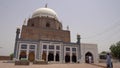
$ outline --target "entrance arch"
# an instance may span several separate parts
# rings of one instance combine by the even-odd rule
[[[46,61],[46,52],[43,52],[42,56],[42,60]]]
[[[49,52],[48,57],[48,61],[54,61],[54,53],[53,52]]]
[[[59,62],[59,53],[56,53],[56,58],[55,56],[57,62],[58,60]]]
[[[31,51],[29,54],[28,60],[30,61],[34,61],[35,60],[35,56],[34,51]]]
[[[77,61],[77,59],[75,54],[73,54],[72,57],[72,62],[76,63]]]
[[[68,63],[70,63],[70,54],[66,54],[65,58],[65,62]]]
[[[27,51],[21,51],[20,53],[19,60],[21,60],[21,58],[26,58],[27,57],[26,52]]]
[[[85,55],[85,62],[88,63],[94,63],[93,58],[93,56],[91,52],[87,52]]]

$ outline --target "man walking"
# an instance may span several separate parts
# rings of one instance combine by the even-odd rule
[[[113,68],[113,67],[110,54],[108,53],[107,52],[106,60],[107,68]]]

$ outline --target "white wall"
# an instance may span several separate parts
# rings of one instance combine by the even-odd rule
[[[94,63],[98,63],[98,51],[97,44],[90,44],[82,43],[81,46],[81,54],[82,58],[81,56],[81,62],[84,63],[85,63],[85,54],[88,52],[92,53],[94,59]]]

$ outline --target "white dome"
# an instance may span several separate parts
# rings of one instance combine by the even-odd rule
[[[37,17],[45,16],[48,17],[46,16],[57,19],[57,15],[55,11],[49,8],[40,8],[36,10],[33,12],[32,18]]]

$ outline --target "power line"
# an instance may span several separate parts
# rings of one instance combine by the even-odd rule
[[[117,27],[120,27],[120,23],[119,20],[114,23],[116,24],[114,24],[108,28],[99,33],[97,33],[94,35],[84,38],[81,39],[92,39],[98,37],[102,37],[100,36],[107,34],[105,33],[114,32],[115,29],[120,29]],[[118,30],[118,32],[119,32],[119,31]]]

